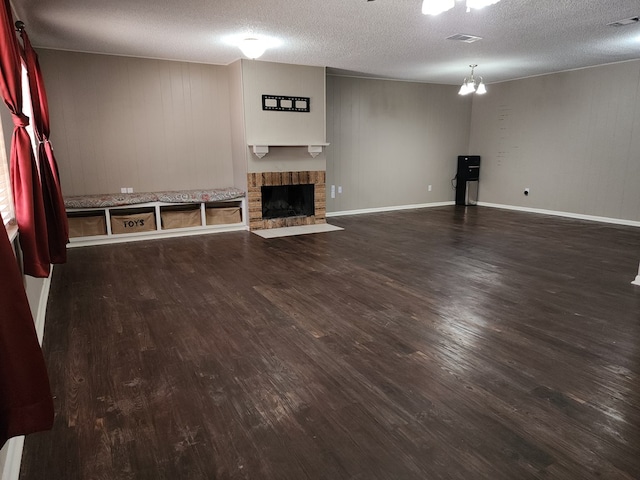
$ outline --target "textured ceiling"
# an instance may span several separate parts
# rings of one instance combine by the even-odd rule
[[[458,1],[455,8],[436,17],[421,15],[421,0],[117,0],[11,0],[18,17],[24,21],[34,46],[58,49],[226,65],[240,58],[239,49],[227,43],[232,37],[241,38],[250,35],[270,37],[277,45],[267,50],[260,60],[328,67],[334,72],[433,83],[458,84],[469,72],[469,63],[479,64],[475,72],[489,83],[578,68],[640,58],[640,23],[624,27],[610,27],[608,23],[640,14],[640,0],[505,0],[481,10],[466,13],[463,2]],[[481,36],[483,40],[469,44],[445,39],[459,33]]]

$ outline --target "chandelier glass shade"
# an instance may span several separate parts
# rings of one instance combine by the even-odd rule
[[[426,15],[437,15],[453,8],[455,5],[456,0],[423,0],[422,9],[422,13]],[[487,6],[498,3],[501,0],[466,0],[466,8],[468,13],[472,9],[481,9]]]
[[[477,65],[473,64],[475,65],[470,65],[471,69],[471,74],[469,77],[465,77],[463,82],[458,93],[460,95],[465,95],[473,93],[480,95],[487,93],[486,87],[481,76],[475,77],[474,74],[474,70]]]
[[[441,13],[449,10],[455,6],[455,0],[424,0],[422,6],[422,13],[426,15],[437,15]]]

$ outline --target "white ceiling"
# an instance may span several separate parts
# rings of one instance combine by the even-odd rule
[[[463,2],[458,1],[454,9],[435,17],[421,15],[421,0],[46,0],[11,0],[18,17],[25,23],[33,45],[37,47],[226,65],[240,58],[239,49],[227,43],[230,37],[243,38],[248,35],[269,37],[281,43],[267,51],[260,60],[329,67],[333,72],[434,83],[459,84],[469,72],[468,64],[477,63],[476,73],[490,83],[572,69],[640,58],[640,23],[624,27],[610,27],[608,23],[640,14],[640,0],[505,0],[481,10],[466,13]],[[471,45],[444,39],[458,33],[480,36],[484,39]]]

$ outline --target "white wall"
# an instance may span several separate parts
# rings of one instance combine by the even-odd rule
[[[233,174],[228,75],[226,67],[187,63],[39,49],[39,55],[51,109],[52,141],[60,168],[62,188],[65,195],[119,192],[121,187],[133,187],[135,192],[233,186]]]
[[[473,99],[469,153],[482,155],[479,198],[482,202],[636,221],[640,221],[640,60],[489,85],[487,94]],[[525,186],[531,189],[527,198],[523,193]]]
[[[327,76],[327,131],[330,144],[327,150],[327,208],[329,212],[453,201],[454,193],[450,180],[455,175],[457,156],[467,154],[468,146],[471,100],[457,95],[458,87],[349,77]],[[343,186],[343,192],[331,200],[329,190],[331,184]],[[428,184],[432,184],[432,192],[428,191]]]

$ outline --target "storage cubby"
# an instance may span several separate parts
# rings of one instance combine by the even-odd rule
[[[198,227],[202,225],[202,210],[200,205],[189,205],[185,206],[181,205],[170,205],[172,206],[160,207],[161,226],[162,230],[193,227]]]
[[[106,219],[104,211],[98,211],[96,212],[73,212],[68,214],[69,234],[70,238],[86,237],[102,235],[106,235],[107,233]]]
[[[247,226],[243,221],[246,215],[246,203],[244,198],[238,200],[211,202],[179,203],[152,202],[122,206],[67,209],[70,231],[70,247],[77,246],[121,242],[154,238],[172,237],[226,231],[246,230]]]
[[[152,232],[157,229],[156,222],[155,209],[151,207],[142,207],[138,208],[133,208],[121,209],[111,212],[110,218],[111,234],[129,234],[145,232]]]
[[[242,216],[242,207],[239,201],[236,205],[229,206],[230,201],[222,203],[218,202],[216,203],[207,203],[205,206],[206,211],[205,216],[206,225],[224,225],[228,224],[241,223],[243,219]]]

